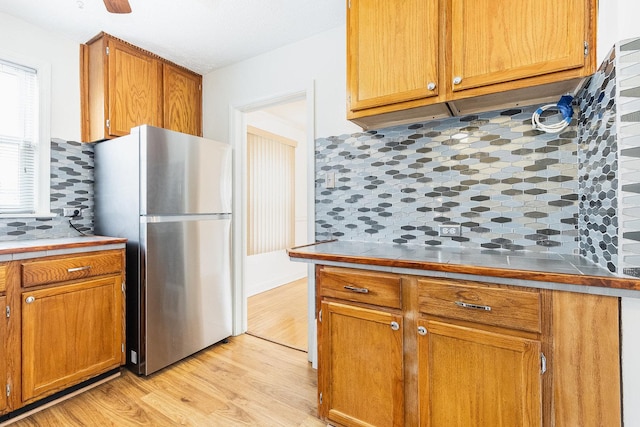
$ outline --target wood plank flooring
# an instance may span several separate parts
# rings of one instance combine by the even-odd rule
[[[317,427],[326,425],[316,417],[316,394],[317,386],[316,371],[311,368],[305,353],[246,334],[230,338],[228,343],[217,344],[167,368],[149,377],[139,377],[125,369],[122,376],[12,424],[12,427],[37,426],[41,427],[110,426],[287,426]]]
[[[307,309],[307,279],[303,278],[248,298],[247,306],[248,320],[248,333],[262,338],[306,352],[308,350]]]

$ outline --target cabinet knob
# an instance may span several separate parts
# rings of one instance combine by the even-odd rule
[[[35,301],[35,297],[31,296],[30,296],[25,299],[25,301],[28,305],[29,304],[33,303]]]
[[[427,334],[427,330],[426,327],[422,326],[420,326],[417,328],[419,336],[420,335],[423,336]]]
[[[456,85],[460,84],[462,81],[462,77],[458,76],[455,76],[453,80],[453,84]]]
[[[391,329],[394,331],[400,330],[398,329],[400,328],[398,323],[394,321],[393,320],[390,324]]]
[[[427,86],[427,89],[431,91],[435,90],[436,86],[436,83],[432,82],[429,82]]]

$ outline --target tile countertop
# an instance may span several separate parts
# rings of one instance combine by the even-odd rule
[[[119,249],[124,248],[128,239],[102,236],[88,236],[90,235],[67,238],[39,239],[8,241],[0,242],[0,261],[8,261],[27,258],[91,251],[96,250]]]
[[[493,250],[484,250],[429,247],[425,246],[346,241],[333,240],[289,249],[288,254],[293,261],[305,261],[319,264],[340,265],[355,268],[362,268],[406,274],[485,280],[491,276],[493,282],[601,294],[640,297],[640,292],[629,293],[625,291],[640,291],[640,279],[617,276],[581,256],[531,252],[504,252]],[[546,286],[550,283],[559,286]]]

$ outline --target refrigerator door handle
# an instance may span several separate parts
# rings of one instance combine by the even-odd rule
[[[140,222],[144,223],[178,222],[196,221],[209,220],[226,220],[231,219],[232,216],[231,213],[222,213],[218,214],[199,214],[177,215],[144,215],[140,217]]]

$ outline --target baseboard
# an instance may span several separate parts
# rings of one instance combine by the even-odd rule
[[[247,296],[250,297],[257,294],[270,290],[282,285],[301,279],[306,277],[306,274],[295,273],[293,274],[282,276],[266,281],[261,282],[253,285],[251,288],[247,288]]]

